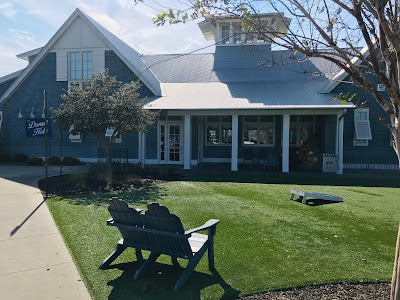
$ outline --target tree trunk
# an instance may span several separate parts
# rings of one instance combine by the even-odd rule
[[[109,185],[112,185],[113,178],[112,177],[112,147],[110,146],[106,147],[105,148],[106,153],[106,157],[107,175],[107,181]]]
[[[400,226],[399,224],[399,229],[397,239],[395,255],[394,266],[392,278],[391,287],[391,292],[390,299],[393,300],[399,300],[400,298],[400,285],[399,287],[400,281],[400,272],[399,257],[400,251],[399,247],[400,243]]]

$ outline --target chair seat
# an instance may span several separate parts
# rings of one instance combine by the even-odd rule
[[[208,240],[208,235],[200,234],[196,233],[192,233],[191,237],[188,239],[193,255],[197,253],[203,246]]]

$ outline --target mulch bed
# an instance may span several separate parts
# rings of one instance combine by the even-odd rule
[[[76,184],[74,180],[68,179],[71,177],[78,177],[80,176],[75,174],[73,175],[64,175],[49,177],[47,185],[48,187],[48,196],[78,195],[83,194],[111,193],[113,192],[134,190],[143,187],[148,186],[152,186],[163,183],[168,181],[157,179],[153,179],[147,178],[139,179],[139,178],[129,182],[120,183],[110,186],[104,183],[100,183],[96,180],[94,178],[82,176],[80,180],[82,184]],[[45,180],[41,179],[39,182],[39,187],[44,195],[45,192]]]
[[[313,299],[330,300],[348,299],[363,300],[388,299],[390,298],[390,283],[361,283],[357,284],[343,283],[338,284],[328,284],[316,286],[309,286],[287,290],[279,291],[274,291],[241,297],[240,300],[265,300],[269,299],[288,300],[315,300]]]

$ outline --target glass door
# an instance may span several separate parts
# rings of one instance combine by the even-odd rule
[[[182,125],[174,123],[160,123],[160,162],[167,164],[182,164]]]

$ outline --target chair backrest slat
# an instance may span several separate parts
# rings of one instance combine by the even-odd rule
[[[150,203],[147,208],[147,211],[143,214],[129,207],[125,201],[113,197],[110,201],[109,211],[115,222],[115,226],[119,228],[121,234],[126,242],[137,245],[146,250],[157,251],[161,253],[167,252],[178,257],[188,258],[194,255],[193,254],[187,238],[182,238],[185,232],[180,219],[175,215],[170,213],[167,208],[156,203]],[[133,230],[123,226],[119,227],[118,224],[122,224],[137,227]],[[157,233],[146,231],[146,229],[157,231]],[[177,238],[170,234],[177,234]],[[162,234],[164,232],[169,234]]]

